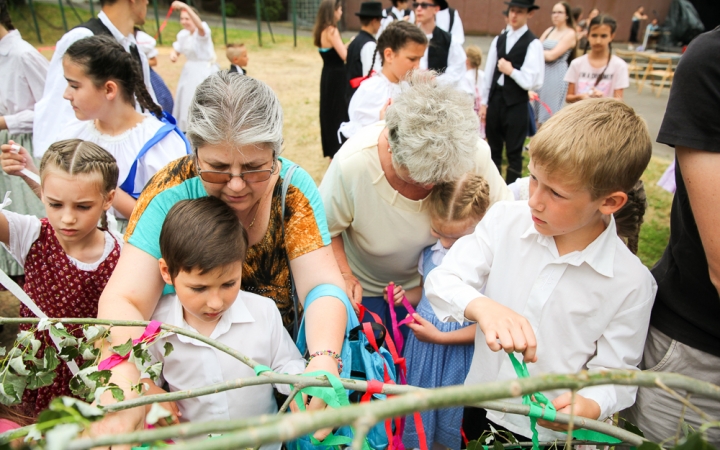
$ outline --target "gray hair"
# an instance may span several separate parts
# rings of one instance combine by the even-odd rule
[[[281,105],[276,95],[269,86],[253,78],[223,71],[219,71],[205,79],[197,88],[189,109],[187,135],[195,149],[207,145],[229,144],[239,146],[256,144],[269,146],[276,156],[280,154],[283,140],[282,134],[283,116]]]
[[[437,184],[443,182],[454,182],[475,167],[475,158],[479,137],[479,120],[469,96],[449,85],[438,83],[436,73],[429,71],[413,71],[401,85],[401,90],[387,110],[386,120],[394,165],[406,168],[411,178],[420,184]]]

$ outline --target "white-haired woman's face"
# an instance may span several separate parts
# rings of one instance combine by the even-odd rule
[[[197,152],[198,165],[200,171],[231,173],[233,175],[229,181],[219,182],[208,182],[209,174],[201,175],[201,179],[206,192],[210,195],[221,199],[238,213],[246,212],[259,202],[268,189],[271,182],[278,171],[277,163],[275,163],[273,151],[268,147],[257,145],[246,145],[239,148],[233,146],[221,144],[222,145],[207,145],[199,148]],[[266,172],[259,172],[252,176],[263,173],[269,177],[265,181],[250,182],[249,176],[237,176],[242,173],[250,171],[269,171],[273,169],[272,173]],[[222,175],[211,174],[213,178],[222,178]]]

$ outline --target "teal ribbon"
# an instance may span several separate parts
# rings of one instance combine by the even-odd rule
[[[522,399],[522,403],[530,407],[529,417],[530,419],[530,427],[532,434],[533,450],[539,450],[539,441],[537,427],[537,419],[543,419],[549,421],[555,421],[557,411],[552,403],[541,392],[536,392],[532,394],[523,395]],[[579,440],[613,444],[621,443],[622,441],[614,437],[596,431],[583,429],[573,430],[573,436]],[[525,378],[530,376],[525,362],[520,363],[513,353],[508,353],[518,378]]]

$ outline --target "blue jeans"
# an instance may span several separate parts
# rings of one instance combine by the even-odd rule
[[[383,297],[363,297],[362,303],[366,308],[379,316],[394,342],[394,337],[392,334],[392,326],[390,314],[389,304],[385,301]],[[408,315],[407,309],[403,306],[395,306],[395,311],[398,323]],[[410,330],[406,325],[401,325],[400,331],[405,341],[407,340],[407,337]],[[375,322],[375,320],[370,314],[366,314],[361,322]]]

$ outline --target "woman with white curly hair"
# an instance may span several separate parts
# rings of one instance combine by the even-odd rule
[[[320,186],[334,253],[346,284],[346,290],[353,302],[360,302],[387,321],[389,309],[383,298],[383,289],[392,281],[408,290],[420,284],[417,264],[421,250],[438,239],[432,236],[429,215],[423,203],[435,184],[457,180],[468,171],[482,176],[489,182],[491,202],[514,199],[492,161],[488,145],[478,137],[478,119],[468,95],[437,83],[434,72],[415,72],[402,84],[400,92],[387,110],[386,120],[364,128],[347,141],[335,156]],[[399,318],[408,314],[403,307],[397,307]]]

